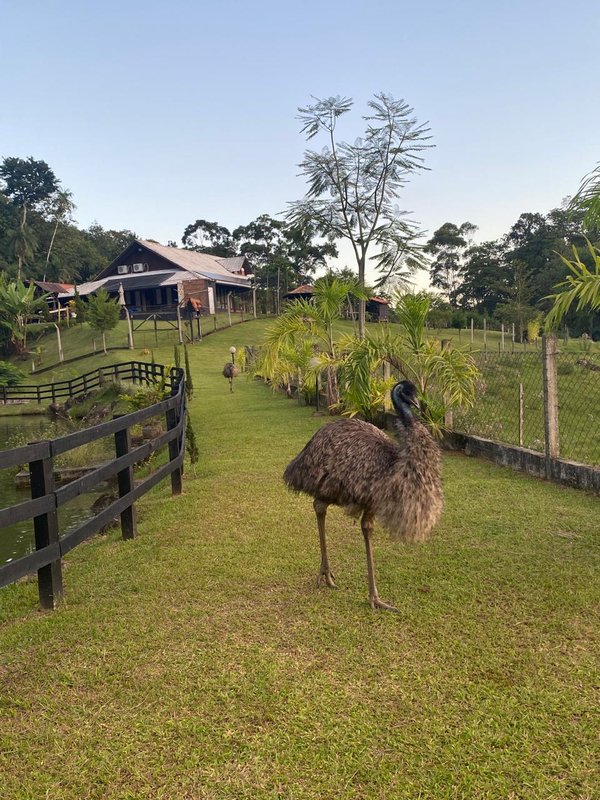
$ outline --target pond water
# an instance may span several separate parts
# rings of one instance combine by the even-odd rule
[[[48,436],[49,420],[45,415],[30,416],[0,417],[0,450],[22,445]],[[0,528],[0,564],[27,554],[35,548],[33,520],[26,520],[20,523]],[[107,491],[106,485],[100,485],[95,491],[87,493],[72,500],[59,509],[59,529],[62,535],[92,516],[91,507],[95,499]],[[0,507],[3,508],[30,499],[30,488],[17,489],[15,485],[15,476],[18,471],[16,467],[11,469],[0,469]],[[52,432],[52,437],[61,435],[61,431]]]

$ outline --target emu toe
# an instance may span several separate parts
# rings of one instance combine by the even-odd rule
[[[325,568],[322,566],[317,578],[317,586],[320,587],[323,583],[328,587],[334,589],[338,588],[335,582],[335,577],[333,573],[326,567]]]
[[[399,613],[399,609],[383,601],[376,595],[371,595],[370,599],[370,603],[373,610],[378,609],[386,610],[392,612]]]

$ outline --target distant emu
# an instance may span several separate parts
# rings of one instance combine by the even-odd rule
[[[292,489],[312,496],[318,525],[321,553],[321,564],[317,582],[336,588],[328,560],[325,529],[326,510],[330,504],[340,506],[353,515],[362,514],[361,523],[366,549],[370,602],[372,607],[396,611],[394,607],[380,600],[376,585],[371,540],[376,516],[394,539],[410,542],[425,541],[441,515],[443,505],[439,449],[426,427],[412,416],[411,406],[418,406],[415,385],[408,381],[401,381],[394,386],[391,393],[392,402],[397,413],[396,430],[398,442],[371,424],[355,419],[345,419],[323,426],[311,439],[297,457],[292,460],[284,472],[284,481]]]
[[[233,392],[233,380],[239,373],[238,368],[231,362],[227,362],[224,367],[222,372],[223,376],[229,380],[230,388],[230,392]]]

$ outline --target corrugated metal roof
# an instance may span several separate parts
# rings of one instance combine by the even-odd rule
[[[239,273],[244,270],[244,266],[248,259],[244,256],[237,256],[239,257],[221,258],[218,259],[219,263],[226,269],[231,272],[235,273]]]
[[[197,271],[205,275],[207,270],[213,275],[227,277],[231,277],[232,270],[226,267],[222,262],[229,262],[233,259],[221,259],[209,254],[175,248],[162,245],[146,240],[140,240],[140,244],[159,255],[169,260],[173,263],[189,271]],[[243,276],[239,276],[242,282],[247,283],[249,279]]]
[[[75,285],[69,284],[56,282],[46,281],[33,281],[33,283],[45,292],[60,294],[71,291]]]
[[[154,288],[162,286],[175,285],[179,282],[202,279],[218,282],[220,285],[250,288],[249,279],[226,272],[225,277],[221,274],[214,274],[207,271],[202,272],[187,270],[152,270],[141,274],[112,275],[95,281],[86,282],[76,287],[79,295],[86,296],[95,292],[104,287],[106,291],[116,293],[122,283],[125,291],[132,291],[137,289]],[[74,290],[67,295],[74,296]]]

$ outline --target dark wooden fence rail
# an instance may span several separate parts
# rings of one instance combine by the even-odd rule
[[[150,383],[165,376],[165,365],[147,362],[129,361],[110,365],[104,366],[71,379],[46,384],[6,386],[0,387],[0,397],[5,405],[9,401],[22,401],[51,402],[83,394],[90,390],[98,388],[110,380],[131,380],[135,382],[141,382]]]
[[[63,595],[61,557],[105,526],[119,514],[123,538],[134,538],[136,531],[135,501],[170,474],[172,495],[181,494],[185,438],[185,384],[183,370],[172,367],[167,376],[164,365],[141,362],[129,362],[96,370],[97,383],[93,378],[94,372],[53,386],[69,384],[70,396],[98,386],[108,377],[151,383],[162,377],[172,396],[164,400],[135,412],[118,417],[90,428],[51,440],[37,442],[7,451],[0,451],[0,469],[13,467],[28,463],[31,477],[31,499],[0,510],[0,535],[2,527],[33,518],[36,548],[34,552],[0,566],[0,587],[5,586],[37,570],[40,603],[43,608],[53,609]],[[54,456],[110,435],[114,436],[116,459],[63,486],[56,488],[54,480]],[[60,537],[57,511],[62,505],[111,477],[117,477],[119,497],[103,510],[65,535]],[[130,428],[158,415],[165,415],[167,431],[135,448],[131,446]],[[132,467],[163,446],[168,446],[169,460],[134,486]]]

